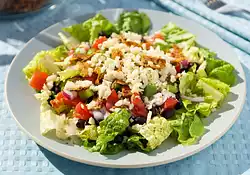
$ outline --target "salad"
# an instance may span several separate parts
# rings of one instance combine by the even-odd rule
[[[55,131],[57,138],[64,140],[73,140],[77,138],[82,146],[92,152],[99,152],[103,154],[115,154],[125,149],[146,152],[152,151],[162,144],[168,137],[174,137],[178,143],[185,145],[191,145],[199,141],[204,132],[203,118],[209,117],[211,113],[220,108],[236,79],[233,65],[216,58],[216,54],[196,43],[194,35],[171,22],[167,24],[158,31],[149,35],[151,24],[149,17],[144,13],[134,12],[123,12],[114,24],[100,14],[82,23],[63,28],[59,35],[63,44],[53,49],[39,52],[35,56],[23,70],[30,86],[36,90],[35,96],[41,103],[40,128],[41,134],[45,135],[51,131]]]

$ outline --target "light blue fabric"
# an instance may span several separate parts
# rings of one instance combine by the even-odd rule
[[[221,175],[234,175],[244,173],[250,166],[250,120],[249,116],[250,112],[249,96],[250,86],[250,56],[242,50],[248,50],[240,46],[248,46],[247,35],[243,36],[235,35],[236,31],[231,32],[221,25],[212,22],[184,7],[192,0],[174,1],[164,0],[164,8],[157,6],[154,2],[147,0],[136,0],[132,1],[128,0],[67,0],[67,4],[51,12],[41,13],[35,16],[13,21],[0,21],[0,175],[13,174],[31,174],[43,174],[62,175],[60,174],[75,175],[87,174],[96,175],[124,175],[128,174],[145,175],[202,175],[212,175],[216,174]],[[234,49],[241,62],[246,75],[247,83],[247,99],[242,112],[239,118],[230,130],[219,140],[214,144],[206,149],[186,159],[165,165],[150,168],[130,169],[121,169],[101,168],[78,163],[60,157],[38,146],[29,138],[21,133],[7,108],[4,98],[4,81],[9,65],[15,54],[17,54],[27,41],[33,37],[43,29],[65,18],[77,16],[85,13],[92,12],[105,8],[145,8],[159,10],[166,10],[166,8],[176,14],[192,19],[205,26],[217,33],[225,40],[242,49]],[[235,20],[239,22],[239,19],[231,17],[225,17],[225,19]],[[201,3],[195,8],[203,8]],[[215,14],[219,17],[220,19],[222,15]],[[155,0],[158,4],[160,0]],[[188,8],[193,8],[194,4]],[[237,45],[232,43],[238,43]]]
[[[194,20],[210,29],[219,35],[223,39],[230,43],[236,47],[250,54],[250,41],[249,43],[250,37],[250,23],[245,20],[240,19],[232,18],[232,16],[223,15],[209,9],[203,4],[198,0],[173,0],[175,1],[169,0],[155,0],[155,2],[163,6],[174,13]]]

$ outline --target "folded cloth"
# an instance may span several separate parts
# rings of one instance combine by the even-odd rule
[[[237,20],[231,16],[224,15],[212,10],[205,6],[205,4],[200,0],[154,0],[154,2],[178,15],[180,15],[191,19],[203,25],[219,35],[223,39],[241,50],[246,52],[246,53],[250,54],[250,22],[246,20],[242,19],[241,20]]]

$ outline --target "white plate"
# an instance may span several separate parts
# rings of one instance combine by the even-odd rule
[[[35,92],[30,88],[22,70],[37,52],[55,47],[61,43],[57,35],[61,28],[74,23],[78,23],[88,19],[96,14],[91,14],[79,17],[75,19],[68,19],[54,25],[41,32],[35,38],[31,39],[20,53],[14,59],[10,67],[5,87],[6,98],[10,109],[16,121],[22,130],[26,133],[36,142],[43,147],[59,155],[72,160],[88,164],[106,167],[133,168],[144,167],[164,164],[185,158],[198,152],[212,144],[222,136],[235,122],[241,111],[245,100],[246,92],[246,88],[244,72],[236,55],[231,47],[210,31],[196,23],[178,16],[162,12],[149,10],[138,10],[145,12],[150,18],[153,24],[152,29],[154,31],[158,30],[164,25],[171,21],[185,29],[196,35],[198,43],[216,52],[218,57],[231,63],[237,71],[238,81],[236,85],[230,90],[232,91],[221,108],[204,121],[206,125],[207,132],[196,145],[188,146],[176,145],[174,141],[170,139],[166,140],[158,149],[148,154],[137,152],[132,153],[125,151],[119,154],[110,156],[105,156],[98,153],[90,153],[82,147],[67,145],[51,139],[41,136],[39,129],[39,111],[40,103],[32,96]],[[101,10],[102,14],[112,21],[116,19],[123,10],[120,9]]]

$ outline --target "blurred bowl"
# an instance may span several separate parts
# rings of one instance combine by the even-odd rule
[[[47,10],[53,10],[57,8],[62,5],[62,3],[66,0],[0,0],[0,19],[8,19],[24,17],[28,16],[33,15],[36,13]]]

